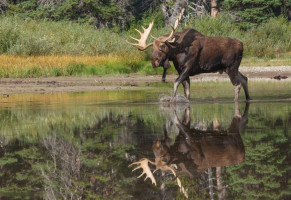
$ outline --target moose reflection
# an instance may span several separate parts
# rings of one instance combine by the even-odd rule
[[[217,188],[222,190],[223,189],[219,183],[221,183],[221,166],[228,166],[243,162],[245,157],[245,150],[243,142],[240,135],[240,131],[245,128],[245,127],[248,122],[248,117],[249,103],[246,103],[245,109],[243,115],[241,115],[238,107],[238,103],[235,103],[235,114],[228,129],[224,130],[220,127],[219,123],[213,123],[212,130],[207,130],[190,127],[190,107],[185,108],[184,118],[181,120],[179,119],[175,109],[173,109],[174,117],[174,122],[179,131],[174,143],[172,144],[164,125],[164,138],[160,140],[154,140],[152,148],[154,153],[155,159],[153,162],[146,158],[145,157],[129,166],[138,165],[133,171],[142,168],[143,172],[138,178],[145,174],[146,174],[145,181],[147,178],[151,178],[152,183],[156,185],[156,180],[153,174],[155,171],[160,170],[164,173],[168,172],[173,174],[182,193],[187,197],[188,196],[180,180],[176,175],[181,174],[193,177],[198,175],[212,167],[217,167]],[[149,162],[157,168],[152,172],[149,166]]]

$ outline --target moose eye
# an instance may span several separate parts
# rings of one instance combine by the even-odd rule
[[[161,46],[160,44],[160,49],[163,50],[165,49],[165,45],[163,43]]]

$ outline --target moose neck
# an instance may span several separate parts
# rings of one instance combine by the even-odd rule
[[[179,72],[177,73],[181,73],[183,67],[185,63],[186,57],[187,54],[184,52],[179,52],[178,48],[179,49],[178,47],[175,51],[177,53],[173,53],[170,57],[169,55],[169,60],[172,61],[173,61],[173,63],[175,67],[175,69]]]
[[[175,61],[176,59],[177,54],[181,53],[179,51],[179,47],[177,43],[174,44],[166,43],[169,49],[168,56],[169,60],[171,61]]]

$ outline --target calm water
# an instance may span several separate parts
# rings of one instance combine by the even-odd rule
[[[174,199],[217,199],[291,199],[291,91],[290,86],[285,83],[276,84],[272,83],[267,84],[259,83],[251,88],[251,94],[257,100],[248,104],[242,101],[237,106],[232,102],[233,92],[231,87],[220,85],[215,89],[212,84],[207,85],[196,84],[193,89],[192,101],[190,105],[183,104],[174,106],[158,103],[159,94],[170,92],[171,88],[167,86],[149,91],[94,92],[82,93],[36,94],[12,95],[8,99],[0,98],[0,199]],[[137,179],[143,169],[131,170],[140,164],[128,165],[139,160],[150,178],[144,181],[145,175]]]

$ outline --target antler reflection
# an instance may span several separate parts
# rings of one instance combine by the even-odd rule
[[[156,185],[156,181],[153,175],[153,174],[150,169],[148,163],[150,163],[154,165],[155,165],[155,163],[146,158],[143,158],[138,161],[131,164],[128,166],[130,167],[134,165],[140,165],[136,167],[131,171],[134,171],[141,168],[142,170],[143,168],[143,171],[141,175],[136,178],[138,178],[142,177],[145,173],[146,175],[146,176],[144,180],[145,182],[147,178],[150,178],[152,182],[152,184]]]
[[[138,178],[142,177],[145,173],[146,174],[146,178],[144,180],[145,182],[147,178],[150,178],[153,184],[156,186],[156,181],[153,175],[157,170],[168,171],[170,171],[174,176],[176,179],[178,187],[179,185],[180,191],[181,192],[182,192],[187,199],[188,197],[188,195],[180,180],[177,176],[175,170],[172,166],[165,165],[157,167],[156,163],[155,163],[146,158],[143,158],[138,161],[131,164],[128,166],[130,167],[134,165],[140,165],[138,166],[131,171],[134,171],[141,168],[143,170],[142,174],[137,177]],[[156,168],[153,173],[151,171],[148,163],[150,163],[156,166]]]

